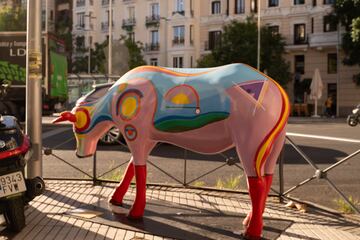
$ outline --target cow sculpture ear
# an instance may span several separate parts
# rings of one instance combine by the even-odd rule
[[[139,90],[135,89],[131,89],[124,91],[118,98],[116,104],[116,116],[121,118],[124,121],[129,121],[135,118],[139,112],[141,107],[141,99],[143,95]]]

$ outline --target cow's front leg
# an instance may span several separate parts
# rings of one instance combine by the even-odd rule
[[[143,138],[144,139],[138,139],[137,138],[138,142],[133,142],[129,144],[129,146],[133,155],[133,159],[135,172],[136,184],[136,195],[134,203],[128,215],[128,218],[133,219],[138,219],[143,217],[146,201],[146,179],[147,173],[146,162],[149,155],[151,151],[156,144],[156,143]]]
[[[118,206],[122,206],[124,195],[125,195],[132,180],[134,176],[135,171],[134,168],[133,159],[132,157],[127,167],[123,177],[120,183],[116,188],[111,197],[109,202],[114,205]]]
[[[146,201],[146,176],[147,174],[146,165],[135,165],[136,188],[136,195],[134,203],[129,213],[128,218],[133,219],[139,219],[143,217]]]

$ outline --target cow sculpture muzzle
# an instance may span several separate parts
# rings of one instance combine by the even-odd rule
[[[84,133],[81,132],[87,130],[90,121],[90,117],[86,114],[88,118],[86,124],[80,116],[84,114],[84,110],[80,108],[76,109],[75,113],[67,111],[61,113],[59,117],[53,120],[52,123],[57,123],[67,121],[73,123],[74,132],[76,132],[75,136],[77,144],[76,151],[76,156],[80,158],[90,157],[95,153],[98,139],[108,130],[110,125],[105,123],[100,123],[103,127]]]

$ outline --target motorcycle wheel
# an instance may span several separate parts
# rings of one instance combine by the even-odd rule
[[[17,198],[7,201],[6,206],[5,214],[4,214],[7,225],[10,230],[14,232],[20,232],[25,226],[25,218],[24,207],[24,203],[22,198]]]
[[[348,124],[353,127],[355,127],[358,123],[357,119],[354,117],[349,117],[348,120]]]

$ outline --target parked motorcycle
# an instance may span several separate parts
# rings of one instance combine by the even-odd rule
[[[26,204],[44,191],[45,185],[43,180],[39,177],[32,179],[24,179],[24,169],[27,162],[30,158],[32,153],[30,140],[24,133],[19,123],[15,117],[9,116],[4,116],[0,115],[0,214],[4,214],[7,225],[13,232],[18,232],[25,227],[25,219],[24,208]]]
[[[347,119],[347,123],[351,126],[353,127],[357,125],[360,121],[360,104],[358,105],[357,106],[357,107],[353,109],[351,114],[349,115],[348,115]]]

